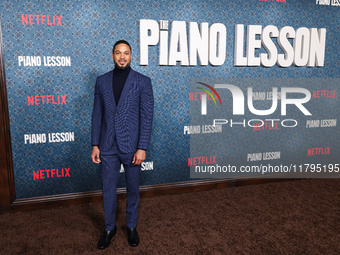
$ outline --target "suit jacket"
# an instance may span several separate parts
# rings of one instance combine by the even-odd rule
[[[115,101],[112,87],[113,71],[109,72],[97,77],[95,88],[92,118],[91,139],[92,146],[96,145],[99,146],[100,153],[104,155],[110,150],[116,136],[117,145],[121,152],[126,153],[134,152],[138,149],[148,150],[152,126],[154,102],[152,86],[150,78],[139,73],[131,69],[117,105]]]

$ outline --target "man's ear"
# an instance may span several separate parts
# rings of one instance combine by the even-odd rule
[[[114,53],[112,53],[112,59],[114,59]]]

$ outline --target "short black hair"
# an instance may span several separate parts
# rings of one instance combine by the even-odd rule
[[[131,53],[132,51],[130,44],[125,40],[117,40],[119,41],[115,42],[114,47],[113,45],[112,53],[114,53],[114,50],[117,45],[121,44],[125,44],[129,46],[130,50]]]

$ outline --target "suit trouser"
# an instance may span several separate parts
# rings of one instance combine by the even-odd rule
[[[110,155],[100,155],[101,163],[101,169],[103,188],[103,199],[105,219],[105,231],[112,231],[115,227],[117,204],[117,187],[120,175],[121,163],[124,166],[126,182],[126,189],[127,193],[126,198],[126,226],[129,228],[135,228],[137,224],[138,209],[139,203],[139,178],[141,169],[141,165],[134,165],[131,163],[135,153],[122,153],[117,150],[117,153]]]

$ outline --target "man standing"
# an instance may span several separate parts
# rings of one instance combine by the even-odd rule
[[[91,156],[93,162],[101,165],[101,169],[103,188],[103,197],[105,220],[105,230],[98,243],[98,249],[104,249],[109,246],[111,239],[115,234],[117,229],[115,224],[117,203],[117,186],[119,179],[120,167],[122,163],[125,171],[127,199],[126,210],[126,222],[128,241],[131,246],[137,246],[139,243],[139,237],[136,229],[139,200],[139,176],[141,169],[140,165],[145,159],[146,150],[148,150],[152,126],[154,101],[152,87],[150,78],[135,71],[130,67],[132,53],[130,44],[124,40],[119,40],[113,45],[112,55],[115,65],[114,70],[97,77],[95,88],[94,101],[92,120],[91,141],[93,148]]]

